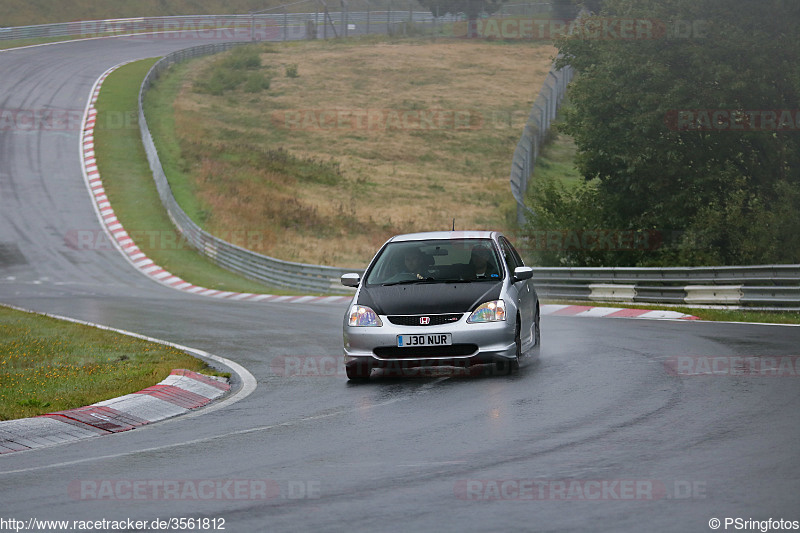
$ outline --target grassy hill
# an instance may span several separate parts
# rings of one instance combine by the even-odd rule
[[[515,230],[515,204],[507,183],[512,156],[534,99],[547,75],[556,50],[547,44],[425,39],[394,41],[376,37],[361,41],[307,41],[247,47],[179,65],[161,78],[145,101],[161,159],[179,202],[199,225],[222,238],[247,232],[258,237],[240,245],[285,260],[336,266],[363,267],[375,251],[392,234],[451,228],[455,217],[457,229]]]

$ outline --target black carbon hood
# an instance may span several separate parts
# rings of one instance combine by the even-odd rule
[[[488,282],[458,283],[426,283],[385,286],[362,287],[357,303],[372,308],[378,315],[405,315],[459,313],[470,312],[483,302],[499,299],[502,288],[502,281]]]

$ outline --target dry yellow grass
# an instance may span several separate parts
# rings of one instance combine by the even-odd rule
[[[208,215],[204,225],[222,236],[235,230],[256,231],[260,236],[251,247],[281,259],[338,266],[363,267],[380,244],[393,233],[448,229],[455,217],[457,229],[489,229],[512,230],[515,208],[508,181],[511,158],[529,110],[546,77],[555,52],[552,46],[527,43],[514,44],[442,40],[434,42],[372,42],[364,44],[320,42],[289,43],[261,49],[262,66],[272,77],[270,89],[252,94],[240,89],[213,96],[194,91],[195,83],[207,74],[216,57],[193,62],[174,106],[180,146],[187,155],[189,180]],[[334,181],[301,180],[269,169],[246,153],[279,149],[300,157],[338,165],[340,176]],[[296,65],[298,77],[286,76],[286,67]]]

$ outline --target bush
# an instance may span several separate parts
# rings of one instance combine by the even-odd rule
[[[257,93],[270,88],[271,83],[271,79],[262,72],[253,72],[248,75],[243,87],[244,91],[248,93]]]
[[[244,92],[255,93],[270,88],[270,79],[260,70],[262,66],[259,50],[252,46],[239,46],[224,54],[203,70],[199,79],[195,82],[193,87],[195,91],[216,96],[220,96],[229,91],[238,89],[243,86]]]
[[[220,60],[225,67],[236,70],[251,70],[261,68],[262,64],[259,52],[255,47],[249,46],[238,46],[233,49]]]
[[[298,65],[296,64],[289,64],[291,65],[286,65],[285,69],[285,73],[286,77],[291,78],[295,78],[299,77],[298,70]]]
[[[206,71],[207,76],[200,79],[195,82],[194,87],[196,91],[217,96],[224,94],[224,92],[236,89],[240,85],[245,81],[245,73],[227,69],[218,68],[211,71]]]

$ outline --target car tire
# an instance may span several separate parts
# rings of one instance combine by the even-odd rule
[[[540,317],[540,309],[537,304],[535,315],[534,324],[534,330],[536,339],[535,348],[538,351],[541,347],[541,340]]]
[[[355,364],[353,365],[346,365],[346,373],[349,380],[354,381],[365,381],[369,380],[371,372],[371,367],[364,365]]]

